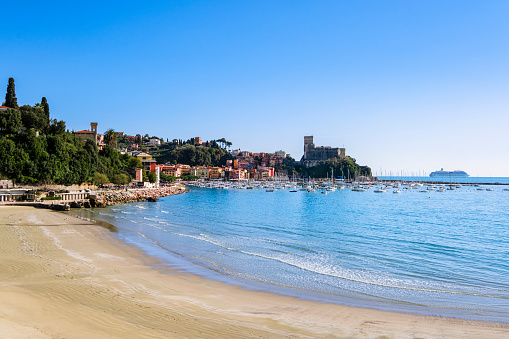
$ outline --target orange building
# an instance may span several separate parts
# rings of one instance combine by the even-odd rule
[[[222,168],[220,167],[209,167],[209,179],[220,179],[221,177]]]
[[[176,165],[179,169],[180,167],[180,172],[181,176],[185,176],[190,175],[191,167],[188,165]]]

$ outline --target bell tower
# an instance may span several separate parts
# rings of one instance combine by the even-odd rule
[[[97,129],[98,123],[96,122],[91,122],[91,131],[94,135],[96,144],[97,144]]]

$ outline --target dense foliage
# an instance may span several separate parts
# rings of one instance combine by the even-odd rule
[[[194,145],[189,141],[181,143],[181,142],[163,145],[159,149],[159,154],[155,159],[160,163],[175,163],[186,164],[192,166],[222,166],[226,164],[226,160],[231,159],[230,153],[224,148],[219,146],[219,144],[215,141],[205,143],[205,145]]]
[[[129,181],[135,168],[140,166],[139,161],[128,155],[122,155],[108,144],[100,153],[93,139],[86,142],[76,139],[72,133],[66,131],[65,122],[49,119],[49,106],[45,97],[40,103],[34,106],[26,105],[16,108],[11,108],[0,112],[0,176],[12,179],[21,183],[53,183],[69,185],[92,181],[96,182],[99,173],[103,176],[101,181],[108,181],[109,177],[113,182],[124,183]],[[13,94],[8,90],[6,99],[13,103]],[[12,92],[15,84],[12,80]],[[9,80],[9,89],[11,86],[11,81]]]
[[[341,176],[345,179],[355,179],[361,176],[371,177],[371,169],[367,166],[361,166],[357,164],[355,159],[347,156],[346,159],[342,160],[335,158],[326,160],[324,163],[313,167],[298,166],[297,170],[303,178],[311,177],[312,178],[321,178],[332,177],[333,174],[336,179]]]

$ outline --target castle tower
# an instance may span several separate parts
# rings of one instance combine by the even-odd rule
[[[307,153],[310,149],[314,147],[313,138],[313,136],[304,136],[304,159],[308,158],[307,157]]]
[[[96,145],[97,143],[97,129],[98,123],[96,122],[91,122],[91,132],[94,133],[95,139]]]

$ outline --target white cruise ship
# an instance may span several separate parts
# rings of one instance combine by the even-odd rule
[[[431,175],[428,176],[433,177],[469,177],[469,176],[466,172],[458,170],[452,171],[444,171],[443,168],[439,171],[435,171],[429,174]]]

